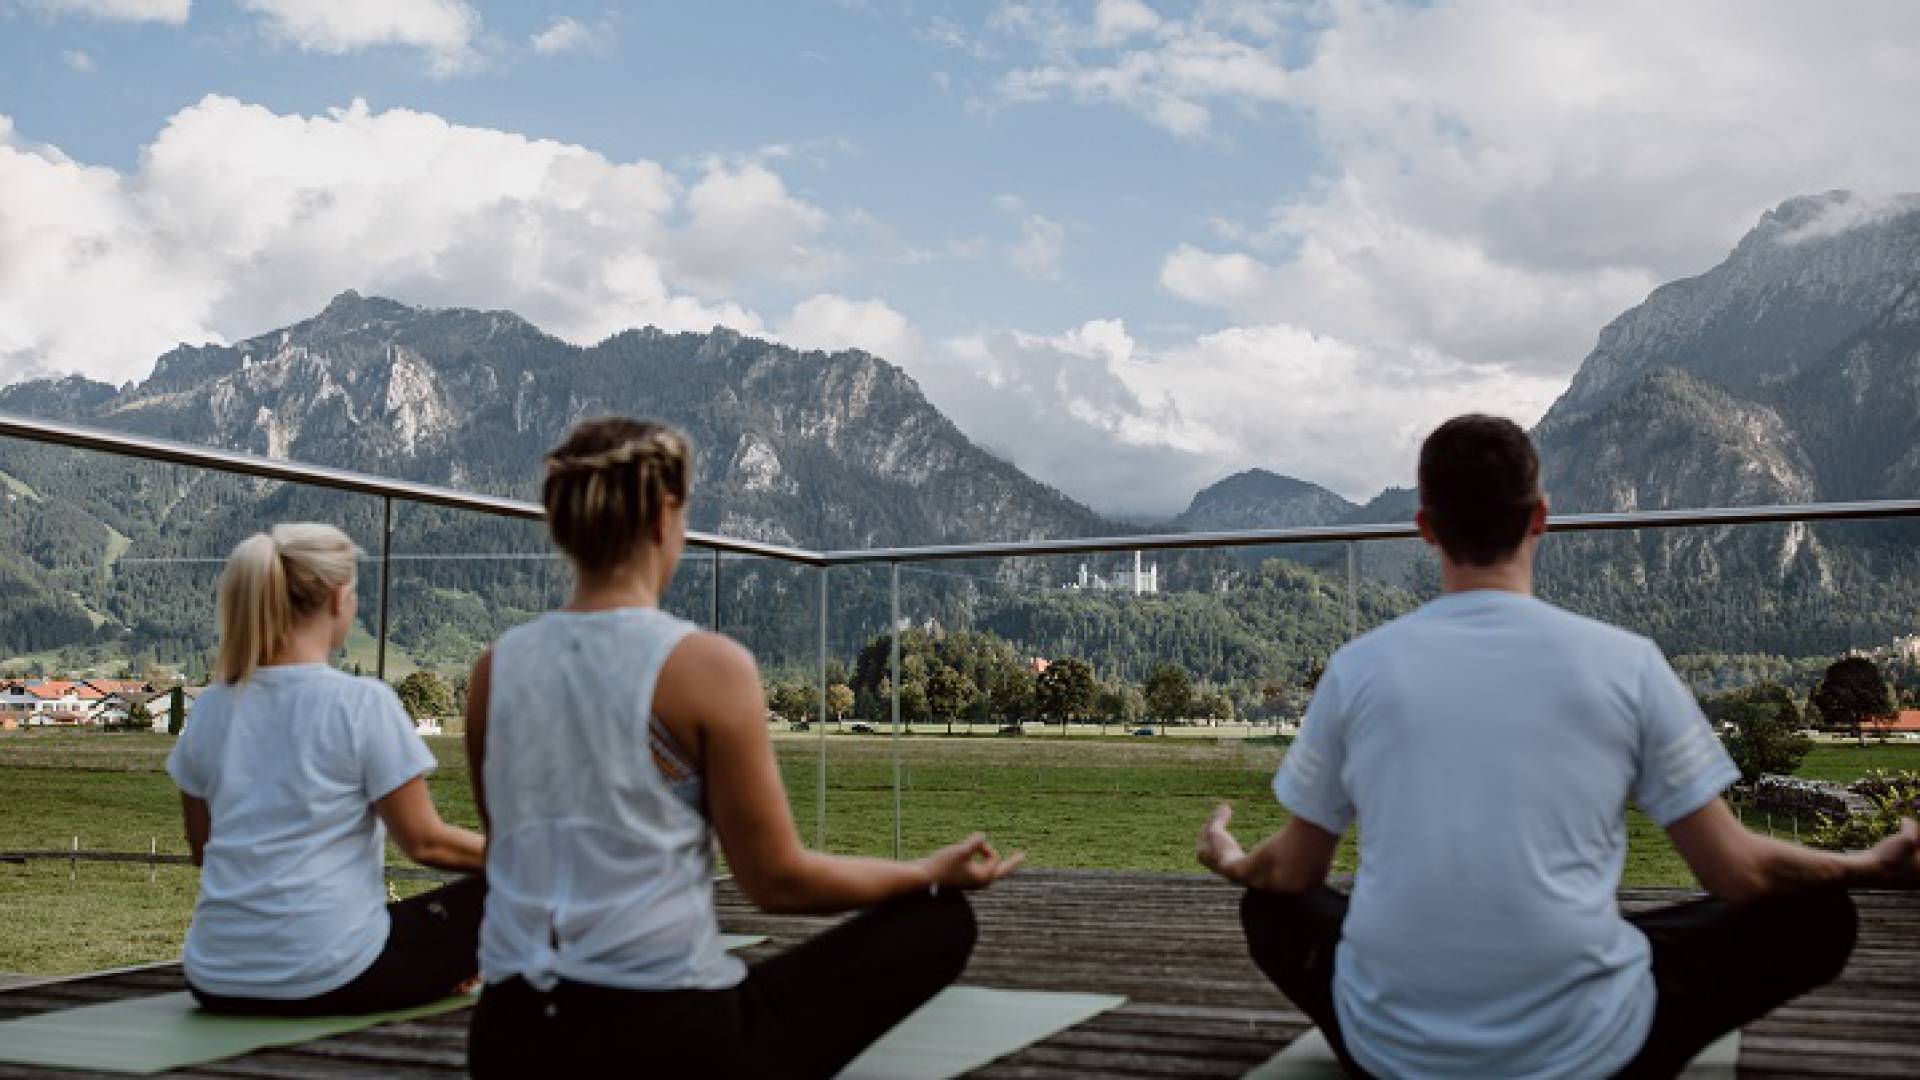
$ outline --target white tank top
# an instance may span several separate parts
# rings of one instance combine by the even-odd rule
[[[648,728],[658,676],[671,651],[696,627],[655,609],[635,608],[600,612],[552,612],[504,634],[493,649],[484,778],[489,824],[488,893],[480,947],[481,972],[490,984],[516,976],[545,991],[562,979],[607,987],[648,990],[728,988],[742,980],[746,968],[722,947],[713,907],[714,856],[708,822],[697,809],[672,793],[653,760]]]

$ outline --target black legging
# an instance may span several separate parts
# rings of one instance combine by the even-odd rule
[[[1851,953],[1857,932],[1857,912],[1846,890],[1837,887],[1765,899],[1739,907],[1708,899],[1629,916],[1651,942],[1653,974],[1658,998],[1652,1028],[1639,1054],[1617,1075],[1623,1078],[1671,1077],[1716,1039],[1761,1017],[1782,1004],[1837,977]],[[1348,904],[1347,897],[1324,886],[1297,897],[1250,891],[1242,898],[1241,913],[1252,957],[1273,982],[1321,1031],[1350,1076],[1366,1076],[1350,1057],[1335,1014],[1332,995],[1335,954]]]
[[[960,893],[946,892],[936,898],[920,893],[884,903],[752,968],[743,983],[726,990],[643,991],[614,989],[563,980],[544,994],[517,977],[487,986],[473,1018],[470,1039],[470,1070],[475,1077],[595,1077],[615,1075],[808,1078],[833,1076],[864,1049],[961,974],[977,936],[971,906]]]
[[[478,939],[486,892],[485,878],[473,876],[389,905],[390,931],[382,951],[368,969],[342,987],[310,998],[290,1000],[223,996],[188,986],[200,1005],[211,1011],[245,1015],[278,1016],[361,1015],[407,1008],[440,999],[477,974]]]

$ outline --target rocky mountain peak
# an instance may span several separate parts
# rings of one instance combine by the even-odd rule
[[[1356,509],[1353,503],[1316,484],[1256,468],[1234,474],[1197,493],[1188,509],[1175,520],[1176,525],[1196,531],[1209,531],[1241,529],[1310,527],[1337,522]]]
[[[422,310],[384,297],[368,297],[350,289],[335,296],[317,316],[300,324],[298,328],[312,332],[349,332],[356,329],[370,328],[423,314]]]
[[[1643,302],[1606,326],[1567,390],[1547,416],[1559,420],[1591,412],[1624,393],[1645,373],[1660,367],[1682,370],[1729,390],[1748,393],[1788,381],[1829,357],[1838,346],[1866,329],[1920,277],[1920,195],[1873,198],[1838,191],[1788,200],[1766,212],[1723,262],[1703,274],[1659,287]]]

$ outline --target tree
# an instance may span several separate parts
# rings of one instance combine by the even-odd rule
[[[1144,716],[1145,704],[1139,690],[1124,683],[1116,682],[1103,687],[1098,694],[1094,706],[1094,710],[1103,725],[1109,721],[1129,728]]]
[[[826,698],[828,711],[836,723],[841,723],[856,705],[856,696],[853,690],[843,682],[834,682],[829,687]]]
[[[1823,725],[1849,728],[1854,737],[1864,746],[1863,725],[1895,712],[1891,692],[1877,665],[1869,657],[1851,656],[1840,659],[1829,666],[1811,697],[1810,703],[1819,714]]]
[[[1020,722],[1036,710],[1036,678],[1025,668],[995,669],[987,688],[987,701],[990,714],[1002,722]]]
[[[1803,721],[1799,707],[1791,691],[1776,683],[1762,683],[1750,688],[1724,695],[1708,703],[1706,713],[1717,722],[1733,725],[1722,737],[1727,749],[1740,771],[1743,783],[1751,784],[1766,774],[1791,775],[1812,748],[1812,742],[1801,731]]]
[[[418,670],[404,677],[395,688],[403,709],[417,722],[424,719],[436,719],[450,715],[454,708],[454,697],[451,689],[443,679],[432,671]]]
[[[951,735],[954,718],[972,705],[978,694],[977,688],[972,680],[952,666],[941,664],[929,677],[927,685],[928,706],[934,718],[946,717],[948,730]]]
[[[1059,718],[1065,735],[1069,721],[1087,716],[1094,704],[1098,686],[1091,665],[1078,658],[1068,657],[1054,661],[1038,676],[1035,686],[1036,700],[1043,717]]]
[[[798,682],[783,682],[775,685],[769,696],[770,711],[780,719],[790,723],[805,723],[813,717],[818,699],[816,691],[811,685]]]
[[[1149,714],[1160,720],[1163,732],[1167,723],[1184,717],[1191,706],[1193,690],[1191,678],[1185,669],[1172,664],[1162,664],[1151,672],[1146,682],[1144,695]]]
[[[1229,695],[1223,692],[1214,692],[1201,695],[1199,699],[1199,707],[1205,718],[1215,721],[1232,721],[1236,715],[1234,705]]]
[[[150,730],[152,725],[152,715],[146,703],[141,701],[134,701],[129,706],[126,723],[127,728],[131,730]]]
[[[171,690],[169,697],[169,707],[168,734],[175,736],[182,734],[186,720],[184,688],[177,686]]]

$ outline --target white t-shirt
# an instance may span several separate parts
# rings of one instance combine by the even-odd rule
[[[1640,1050],[1656,1004],[1648,941],[1617,912],[1616,894],[1626,853],[1625,807],[1630,798],[1663,828],[1704,806],[1739,775],[1690,694],[1651,641],[1513,592],[1471,591],[1447,595],[1345,647],[1329,663],[1302,728],[1273,782],[1276,795],[1291,812],[1336,834],[1359,822],[1360,866],[1335,963],[1334,1000],[1354,1060],[1375,1076],[1587,1078],[1613,1073]]]
[[[199,896],[182,957],[192,985],[218,995],[286,1000],[308,998],[342,986],[366,970],[382,951],[389,929],[383,869],[385,830],[371,804],[435,767],[435,760],[390,688],[378,680],[348,676],[319,663],[261,668],[240,686],[214,685],[201,696],[166,765],[181,791],[207,801],[213,826],[204,854]]]

